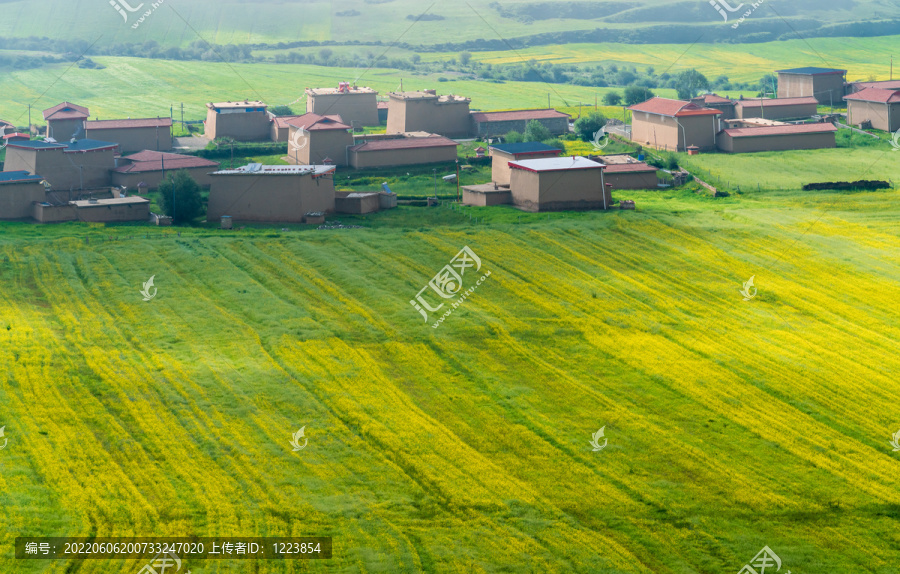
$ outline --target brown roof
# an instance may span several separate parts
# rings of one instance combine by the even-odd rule
[[[122,158],[133,163],[115,168],[113,171],[119,173],[135,173],[161,171],[163,167],[167,170],[194,168],[205,168],[218,169],[219,163],[199,157],[147,150]]]
[[[390,103],[386,102],[382,102],[380,101],[376,103],[376,108],[379,109],[388,109]]]
[[[732,104],[734,100],[720,96],[716,94],[705,94],[699,98],[706,104]]]
[[[559,118],[568,118],[571,116],[553,109],[531,109],[529,110],[521,110],[490,112],[472,112],[471,116],[474,121],[479,122],[510,121],[538,119]]]
[[[80,106],[68,102],[64,102],[55,106],[43,111],[43,116],[45,120],[83,119],[90,116],[88,108]]]
[[[308,113],[303,115],[289,118],[286,122],[289,125],[309,131],[324,130],[346,130],[351,129],[351,126],[344,124],[340,115],[330,115],[324,116],[313,113]]]
[[[148,118],[144,119],[127,119],[105,120],[95,120],[85,122],[85,129],[122,129],[135,128],[158,127],[171,127],[173,123],[172,118]]]
[[[853,85],[858,87],[862,89],[865,88],[876,88],[896,90],[900,90],[900,80],[889,80],[887,81],[861,82],[854,82]]]
[[[872,102],[886,103],[891,104],[900,102],[900,90],[883,89],[875,88],[867,88],[858,92],[843,97],[846,100],[856,100]]]
[[[792,98],[774,98],[776,99],[767,98],[763,99],[757,98],[738,100],[737,103],[744,107],[774,107],[800,105],[818,105],[818,100],[814,97],[796,97]]]
[[[411,137],[373,140],[352,146],[349,150],[362,152],[409,149],[457,146],[460,145],[452,140],[442,136],[435,135],[426,137]]]
[[[643,162],[638,163],[607,164],[606,165],[605,173],[647,172],[656,172],[658,169]]]
[[[829,123],[815,123],[813,124],[801,124],[768,126],[745,128],[735,128],[723,130],[725,133],[732,137],[759,137],[789,135],[794,135],[836,132],[837,128],[833,125]]]
[[[289,128],[290,125],[289,120],[300,117],[296,115],[291,115],[289,116],[272,116],[272,120],[275,124],[278,129],[284,129]]]
[[[643,102],[629,107],[629,110],[645,112],[657,115],[662,115],[672,117],[679,117],[697,115],[717,115],[723,112],[713,109],[700,107],[695,104],[685,101],[655,97]]]

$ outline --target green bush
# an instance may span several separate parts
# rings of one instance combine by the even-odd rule
[[[159,184],[158,191],[160,195],[160,204],[165,214],[171,217],[177,222],[190,221],[202,215],[203,209],[201,193],[199,184],[192,178],[186,170],[180,170],[173,173],[169,173],[164,181]]]

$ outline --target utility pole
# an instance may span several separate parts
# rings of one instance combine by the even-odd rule
[[[182,129],[186,131],[186,127],[184,121],[184,105],[182,101],[181,106],[181,117]],[[188,135],[190,135],[189,132],[188,130]]]
[[[30,138],[32,134],[31,123],[31,104],[29,104],[28,107],[28,128],[29,138]]]
[[[547,94],[548,98],[548,109],[552,108],[551,107],[550,102],[550,93]]]
[[[460,192],[459,171],[459,161],[457,158],[456,163],[456,172],[457,194],[457,201],[460,202]]]

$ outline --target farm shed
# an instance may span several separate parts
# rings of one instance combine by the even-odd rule
[[[900,129],[900,88],[895,89],[866,88],[858,92],[845,96],[848,108],[848,122],[853,125],[858,125],[865,121],[870,121],[873,128],[890,132]]]
[[[434,134],[401,134],[394,137],[370,139],[349,148],[349,157],[350,165],[355,168],[371,168],[454,162],[457,158],[457,143],[445,137]]]
[[[533,109],[524,110],[489,112],[471,112],[471,133],[476,137],[488,137],[505,135],[511,131],[524,132],[529,121],[536,120],[549,130],[554,135],[561,135],[569,132],[569,115],[553,109]]]
[[[735,103],[736,118],[742,119],[747,118],[761,118],[773,120],[799,119],[808,118],[816,114],[818,102],[815,97],[798,97],[794,98],[781,98],[769,99],[765,98],[739,99]]]
[[[657,189],[658,185],[657,168],[649,165],[644,162],[629,163],[617,163],[605,164],[604,176],[606,185],[611,185],[611,190],[624,189]]]
[[[335,199],[335,212],[339,213],[354,214],[365,214],[379,211],[380,207],[380,192],[336,192]]]
[[[536,159],[552,157],[558,157],[563,150],[538,142],[527,142],[525,143],[501,144],[489,146],[490,154],[492,158],[492,181],[499,185],[508,187],[510,183],[510,171],[509,162],[524,159]]]
[[[655,97],[627,108],[632,111],[632,124],[631,139],[639,144],[661,149],[675,151],[684,151],[689,146],[696,146],[703,151],[716,148],[717,116],[722,115],[722,110],[701,107],[691,102]]]
[[[510,188],[513,204],[520,209],[533,212],[546,211],[607,209],[612,203],[610,195],[604,184],[604,165],[579,156],[523,160],[510,162],[511,172],[511,183]]]
[[[246,101],[240,102],[207,103],[207,117],[204,121],[205,130],[204,134],[206,138],[213,140],[217,138],[229,137],[239,141],[263,141],[271,139],[271,120],[267,111],[267,105],[260,101]]]
[[[344,122],[339,115],[322,116],[314,113],[309,113],[292,118],[287,122],[290,127],[288,149],[288,162],[297,165],[315,165],[325,163],[326,158],[332,165],[345,166],[349,163],[348,149],[354,142],[350,125]]]
[[[164,174],[180,170],[186,170],[193,179],[202,187],[208,188],[212,182],[209,173],[219,168],[219,163],[200,157],[148,150],[117,159],[117,167],[112,170],[110,183],[114,186],[124,186],[135,191],[142,182],[148,190],[155,190],[164,178]]]
[[[509,187],[501,187],[492,182],[487,184],[482,184],[462,186],[462,203],[466,205],[477,206],[489,206],[507,204],[512,203],[512,195]]]
[[[802,67],[793,69],[777,70],[778,79],[777,94],[778,98],[814,97],[821,105],[832,105],[840,102],[845,92],[845,78],[847,71],[842,69],[838,69],[814,67]]]
[[[341,82],[337,88],[306,88],[307,102],[306,112],[322,116],[339,115],[342,121],[356,128],[380,125],[377,104],[377,98],[378,92],[368,87],[357,87],[346,82]]]
[[[135,221],[148,221],[150,214],[149,207],[150,203],[148,199],[136,196],[120,198],[80,200],[69,203],[75,206],[78,220],[85,222],[112,222]]]
[[[450,137],[468,137],[470,130],[469,107],[471,100],[465,97],[452,95],[437,96],[435,89],[424,91],[389,93],[387,126],[386,132],[390,134],[422,131]]]
[[[88,108],[67,102],[64,102],[53,107],[47,109],[43,111],[43,117],[47,124],[46,136],[61,141],[84,137],[84,122],[90,115]]]
[[[15,219],[23,219],[32,217],[32,206],[34,202],[45,202],[46,191],[42,183],[42,177],[38,175],[32,175],[25,171],[2,171],[0,175],[0,219],[6,220]]]
[[[142,119],[98,120],[84,122],[86,138],[117,143],[121,153],[131,153],[144,150],[166,151],[172,149],[172,137],[171,133],[172,123],[172,118],[150,118]]]
[[[333,177],[336,167],[321,165],[293,166],[281,166],[250,164],[241,168],[213,172],[206,221],[219,222],[222,216],[231,216],[234,221],[253,221],[302,223],[307,212],[333,212],[335,207],[335,194]]]
[[[836,127],[829,123],[782,125],[726,129],[719,136],[719,150],[726,152],[735,153],[830,148],[836,147],[835,140]]]
[[[275,116],[269,112],[269,114],[271,121],[271,128],[270,139],[274,142],[289,142],[290,125],[288,121],[299,116],[294,115],[288,116]]]
[[[11,142],[7,147],[5,169],[12,171],[26,171],[32,174],[40,174],[57,191],[98,189],[110,186],[110,171],[116,167],[115,155],[118,149],[118,143],[83,139],[67,143],[58,143],[42,141],[27,141]]]

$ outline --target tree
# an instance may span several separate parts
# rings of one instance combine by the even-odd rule
[[[630,86],[625,89],[624,94],[625,104],[629,106],[637,104],[645,101],[655,96],[649,88],[638,86]]]
[[[327,62],[333,54],[332,50],[328,48],[321,48],[323,49],[319,50],[319,55],[323,62]]]
[[[584,141],[592,141],[595,133],[599,131],[606,123],[606,118],[600,112],[591,112],[575,121],[574,128],[577,135]]]
[[[268,111],[275,116],[290,116],[295,115],[290,106],[280,105],[268,107]]]
[[[413,53],[410,57],[410,61],[414,64],[419,64],[421,60],[421,55],[417,53]]]
[[[459,54],[459,61],[462,66],[468,66],[470,62],[472,57],[471,53],[467,52],[468,51],[464,51]]]
[[[186,170],[180,170],[173,173],[169,171],[165,180],[160,183],[158,189],[161,205],[165,214],[172,217],[176,221],[188,222],[200,216],[203,210],[202,201],[199,184],[192,178]]]
[[[552,138],[553,137],[549,129],[537,120],[531,120],[527,123],[524,135],[524,141],[529,142],[541,142]]]
[[[523,134],[519,132],[513,131],[509,131],[503,138],[505,143],[519,143],[523,142]]]
[[[759,88],[762,93],[766,93],[767,91],[772,90],[777,93],[777,77],[772,74],[767,74],[761,78],[759,82]]]
[[[622,100],[622,96],[618,92],[612,91],[604,94],[603,99],[604,104],[610,106],[618,106]]]
[[[701,73],[694,69],[690,69],[677,74],[674,79],[674,85],[679,99],[686,100],[694,97],[702,91],[708,91],[709,87],[709,83],[706,77]]]

